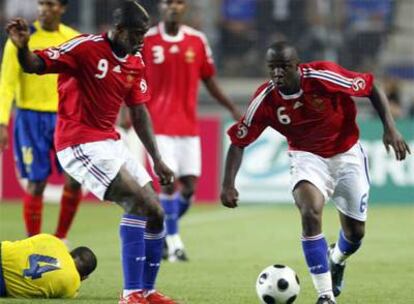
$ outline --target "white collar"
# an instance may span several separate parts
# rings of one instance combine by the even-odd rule
[[[163,40],[167,41],[168,42],[179,42],[183,40],[184,38],[184,34],[183,27],[180,25],[177,35],[173,36],[169,35],[166,31],[165,28],[165,24],[164,22],[160,22],[159,25],[159,30]]]
[[[300,91],[296,93],[288,95],[283,94],[279,89],[279,93],[283,99],[288,100],[296,99],[300,97],[303,93],[303,91],[301,88]]]

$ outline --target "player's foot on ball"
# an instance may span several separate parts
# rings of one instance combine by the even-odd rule
[[[168,297],[157,291],[153,291],[146,295],[146,299],[149,304],[179,304],[176,301]]]
[[[330,297],[326,295],[322,295],[324,296],[320,296],[317,301],[316,304],[336,304],[336,301],[334,300]]]
[[[143,294],[142,292],[135,292],[125,297],[121,296],[120,300],[119,300],[118,304],[149,304],[149,303],[146,298]]]
[[[331,274],[332,282],[332,289],[335,297],[339,296],[343,288],[344,284],[344,277],[345,263],[341,264],[337,264],[333,262],[331,257],[335,246],[335,244],[331,244],[329,250],[328,249],[329,261],[329,265]]]

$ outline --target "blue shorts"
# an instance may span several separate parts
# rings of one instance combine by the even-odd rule
[[[34,111],[28,110],[17,109],[14,130],[14,154],[17,168],[21,178],[26,178],[30,181],[45,181],[52,172],[52,163],[54,159],[56,168],[59,172],[63,172],[56,158],[51,156],[55,153],[53,140],[56,121],[56,113]]]

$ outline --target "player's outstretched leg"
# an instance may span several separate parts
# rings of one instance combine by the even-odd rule
[[[302,236],[302,246],[305,257],[311,276],[314,286],[317,291],[319,297],[317,302],[318,304],[322,303],[327,304],[331,303],[335,303],[334,296],[332,290],[332,286],[331,275],[329,270],[328,259],[327,255],[328,249],[327,243],[322,233],[314,236]],[[318,302],[325,299],[332,301],[330,302]]]
[[[158,207],[154,207],[155,203],[151,202],[151,197],[143,190],[125,167],[121,167],[117,175],[112,181],[105,194],[104,199],[110,201],[116,202],[123,208],[125,213],[122,217],[120,224],[121,253],[124,284],[123,292],[118,304],[149,304],[145,298],[144,293],[144,268],[146,256],[145,255],[145,247],[144,234],[146,230],[148,217],[154,214]],[[163,214],[161,208],[158,206],[161,222],[163,222]]]
[[[66,174],[66,179],[61,199],[60,206],[60,213],[58,222],[55,234],[55,236],[67,242],[66,238],[74,218],[77,212],[82,196],[81,185],[73,179]]]
[[[328,262],[328,246],[322,231],[322,215],[325,199],[321,191],[311,183],[307,181],[301,181],[294,187],[293,194],[297,206],[301,214],[302,228],[302,246],[304,254],[311,276],[315,288],[318,294],[317,304],[325,304],[335,303],[335,299],[332,290],[332,282]],[[329,300],[327,303],[325,299]]]
[[[174,304],[174,301],[164,296],[168,301],[161,302],[161,301],[156,302],[152,301],[150,295],[146,292],[145,287],[150,288],[153,295],[162,295],[154,290],[154,286],[160,263],[162,252],[164,221],[164,213],[151,184],[149,184],[141,188],[126,168],[122,167],[105,194],[105,199],[116,202],[124,209],[125,213],[121,220],[120,231],[122,250],[122,261],[124,281],[124,289],[119,304]],[[148,258],[148,265],[146,262]]]

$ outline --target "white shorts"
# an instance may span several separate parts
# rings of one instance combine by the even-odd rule
[[[90,191],[101,200],[104,200],[105,193],[113,180],[120,170],[121,166],[125,165],[130,174],[134,177],[139,185],[143,186],[150,182],[151,178],[145,168],[134,159],[121,140],[106,140],[82,144],[70,147],[60,151],[57,154],[60,164],[66,172]]]
[[[335,204],[337,209],[342,213],[354,219],[361,221],[366,221],[367,215],[368,199],[370,184],[368,170],[368,159],[360,143],[356,143],[352,148],[345,152],[334,156],[330,158],[324,158],[309,152],[297,151],[289,151],[289,157],[291,161],[291,190],[293,191],[296,185],[301,181],[305,180],[311,183],[319,189],[327,202],[331,198]]]
[[[197,136],[175,136],[157,135],[156,138],[160,153],[163,160],[174,173],[176,177],[186,176],[191,175],[196,176],[200,176],[201,172],[201,155],[200,138]]]

